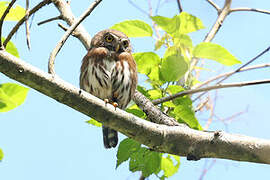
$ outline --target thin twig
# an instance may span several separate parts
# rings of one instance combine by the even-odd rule
[[[270,67],[270,63],[266,63],[268,64],[262,64],[246,67],[242,68],[238,71],[237,72],[233,71],[221,74],[218,75],[207,80],[196,86],[194,86],[194,89],[196,89],[206,85],[214,81],[223,77],[229,76],[235,73],[242,72],[246,71],[251,70],[262,68]]]
[[[214,38],[221,27],[224,21],[229,14],[230,13],[230,9],[232,1],[233,0],[226,0],[222,9],[220,10],[219,8],[218,13],[219,14],[214,24],[211,29],[207,34],[204,39],[203,42],[211,42],[213,38]],[[199,60],[199,58],[193,58],[190,67],[191,69],[195,69],[193,68],[198,64]],[[207,1],[211,4],[212,1]],[[189,73],[191,73],[190,70]]]
[[[63,20],[63,16],[61,15],[51,18],[48,19],[40,22],[38,23],[37,24],[37,25],[41,25],[55,20]]]
[[[208,3],[217,10],[218,14],[221,10],[220,7],[211,0],[207,0]]]
[[[178,10],[179,8],[179,13],[181,13],[183,11],[182,6],[180,0],[177,0]]]
[[[29,21],[29,0],[26,0],[26,14],[25,12],[26,18],[25,22],[26,34],[26,38],[27,46],[29,50],[31,49],[30,38],[30,34],[29,23],[28,19]]]
[[[215,84],[218,84],[222,82],[234,74],[241,71],[241,69],[245,67],[256,60],[257,59],[270,50],[270,46],[267,48],[259,54],[250,60],[249,61],[238,68],[231,73],[226,76],[222,79]],[[202,96],[206,93],[205,92],[201,94],[193,100],[193,102],[197,100]]]
[[[5,40],[3,44],[3,45],[5,48],[7,44],[15,33],[16,33],[20,26],[25,22],[27,15],[25,15],[14,27],[9,34]],[[28,18],[29,17],[32,15],[41,8],[47,4],[50,4],[51,2],[51,0],[45,0],[41,2],[32,9],[29,12]]]
[[[218,89],[228,88],[235,87],[240,87],[254,85],[265,84],[270,83],[270,79],[266,79],[264,80],[249,81],[243,82],[232,83],[224,84],[220,84],[203,88],[195,89],[188,90],[177,93],[170,96],[168,96],[155,100],[154,100],[151,102],[155,105],[168,101],[169,101],[178,97],[182,97],[183,96],[197,93],[207,91]]]
[[[65,31],[69,30],[68,29],[68,27],[64,26],[62,23],[58,23],[58,26]],[[77,30],[73,31],[71,35],[75,37],[78,37],[79,35],[77,31],[75,31]]]
[[[251,8],[245,7],[241,7],[239,8],[234,8],[230,10],[230,12],[234,12],[247,11],[258,12],[259,13],[270,14],[270,11],[261,9]]]
[[[155,31],[157,38],[157,39],[161,39],[161,37],[157,26],[155,22],[153,20],[152,23],[153,28]],[[148,0],[149,13],[148,14],[149,17],[153,16],[152,5],[151,4],[151,0]]]
[[[76,20],[74,24],[72,24],[68,30],[65,33],[57,44],[55,48],[53,50],[50,55],[48,66],[48,72],[54,75],[55,74],[54,65],[55,58],[58,53],[61,49],[64,44],[68,38],[76,28],[85,18],[91,14],[91,13],[95,8],[102,0],[95,0],[82,15]]]
[[[2,40],[1,36],[2,38],[2,29],[3,23],[5,18],[9,12],[9,11],[13,5],[16,1],[17,0],[12,0],[9,4],[7,8],[4,12],[0,20],[0,44],[1,50],[3,47]]]
[[[133,6],[144,14],[148,15],[148,13],[144,10],[141,8],[135,3],[131,0],[128,0],[129,3]]]

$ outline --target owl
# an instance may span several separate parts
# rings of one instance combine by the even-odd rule
[[[129,38],[123,33],[116,30],[109,29],[98,32],[91,40],[91,45],[89,50],[83,59],[80,71],[80,88],[103,100],[107,103],[108,102],[121,109],[125,109],[129,103],[133,96],[137,85],[137,73],[136,64],[133,58],[131,51],[131,46]],[[103,135],[103,140],[105,148],[109,148],[116,147],[118,140],[118,135],[116,131],[103,125],[102,127]]]

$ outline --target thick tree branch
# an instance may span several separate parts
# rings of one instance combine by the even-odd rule
[[[42,71],[9,54],[6,51],[0,50],[0,71],[9,77],[22,83],[76,110],[94,118],[107,126],[115,129],[145,145],[156,151],[185,156],[190,160],[197,160],[201,158],[220,158],[236,160],[270,164],[270,141],[244,136],[230,134],[222,132],[204,132],[191,129],[184,125],[174,126],[159,125],[139,118],[133,115],[119,109],[115,110],[112,105],[105,106],[103,101],[83,91],[60,79]]]

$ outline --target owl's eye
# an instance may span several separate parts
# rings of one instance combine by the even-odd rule
[[[113,41],[113,39],[114,39],[112,35],[108,34],[109,35],[105,36],[105,41],[109,43]]]
[[[129,43],[128,44],[128,40],[124,40],[123,42],[123,46],[126,48],[127,48]]]

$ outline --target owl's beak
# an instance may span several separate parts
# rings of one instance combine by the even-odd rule
[[[115,52],[118,52],[120,48],[120,46],[121,45],[117,44],[115,50]]]

